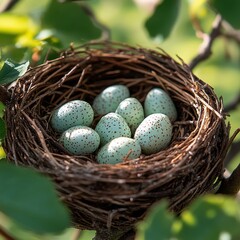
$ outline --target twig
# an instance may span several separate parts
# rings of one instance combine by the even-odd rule
[[[0,227],[0,236],[1,236],[6,240],[16,240],[16,239],[9,235],[4,229]]]
[[[240,44],[240,31],[236,29],[233,28],[228,22],[223,20],[222,23],[222,27],[224,31],[222,31],[222,36],[226,37],[225,38],[234,40],[236,43]]]
[[[219,189],[218,189],[217,193],[221,194],[230,195],[236,196],[240,190],[240,163],[232,173],[229,178],[223,179]]]
[[[229,112],[236,109],[240,104],[240,91],[231,102],[225,107],[224,106],[224,110],[225,112]]]
[[[0,5],[0,13],[1,13],[11,10],[16,4],[17,2],[18,4],[19,0],[8,0],[4,2]]]
[[[76,231],[74,233],[72,240],[77,240],[81,237],[82,233],[83,232],[79,229],[76,229]]]
[[[212,51],[211,51],[213,43],[216,38],[221,35],[221,30],[220,32],[222,21],[222,17],[219,15],[217,15],[213,23],[213,26],[211,31],[209,35],[205,34],[203,34],[203,41],[200,47],[198,55],[194,58],[192,60],[189,65],[190,69],[192,69],[198,65],[201,62],[207,59],[211,55]]]

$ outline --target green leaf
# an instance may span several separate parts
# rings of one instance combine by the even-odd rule
[[[226,239],[232,239],[237,236],[240,237],[240,203],[236,199],[224,196],[218,195],[211,195],[200,198],[193,203],[187,210],[183,212],[181,216],[182,222],[182,229],[179,234],[179,239],[184,240],[219,240],[221,235],[225,234],[232,237]]]
[[[68,212],[64,206],[60,202],[57,196],[52,183],[47,178],[32,170],[21,167],[17,167],[4,161],[0,161],[0,211],[9,217],[23,228],[40,234],[47,233],[51,233],[56,234],[61,232],[70,226],[70,220]]]
[[[0,100],[0,118],[2,118],[4,116],[5,106]]]
[[[168,37],[170,34],[175,23],[177,19],[180,8],[180,0],[165,0],[159,4],[156,8],[155,11],[151,17],[146,21],[145,25],[151,37],[156,38],[160,38],[164,39]]]
[[[230,23],[233,27],[238,28],[240,28],[240,16],[239,12],[240,6],[240,1],[238,0],[227,0],[229,1],[223,0],[210,0],[210,2],[217,12],[220,13],[223,18]]]
[[[8,59],[8,60],[5,61],[3,66],[1,70],[0,71],[0,84],[8,84],[14,81],[19,77],[23,75],[27,70],[29,65],[29,61],[19,64],[12,61]]]
[[[75,42],[77,43],[94,39],[98,38],[102,35],[100,29],[95,26],[88,15],[85,12],[79,3],[73,3],[69,2],[65,3],[61,3],[56,0],[52,0],[42,17],[42,29],[47,29],[52,32],[52,35],[60,39],[65,47],[69,47],[70,42]]]
[[[160,204],[155,205],[153,208],[151,208],[148,214],[144,220],[144,221],[139,224],[138,227],[138,231],[137,240],[156,240],[154,239],[163,240],[167,240],[171,238],[173,234],[172,228],[174,223],[174,215],[170,213],[167,209],[167,202],[161,200]]]

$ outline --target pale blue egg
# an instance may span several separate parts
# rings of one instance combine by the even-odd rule
[[[130,160],[138,158],[141,154],[141,148],[139,144],[136,140],[130,138],[124,137],[119,137],[114,139],[102,147],[99,151],[97,155],[97,159],[98,163],[105,164],[115,164],[120,163],[127,160]]]
[[[94,113],[92,108],[90,104],[85,101],[79,100],[74,100],[66,103],[54,111],[51,118],[51,125],[54,130],[60,133],[61,133],[70,128],[74,126],[82,125],[83,126],[89,126],[91,125],[94,118]]]
[[[165,148],[168,146],[171,140],[172,136],[172,125],[170,120],[167,115],[159,113],[155,113],[157,114],[152,114],[145,118],[136,130],[134,137],[134,139],[138,141],[141,147],[143,153],[147,155],[151,154],[156,153]]]
[[[161,113],[167,115],[172,122],[176,120],[177,118],[177,111],[174,103],[169,95],[163,89],[159,88],[153,88],[153,89],[149,91],[145,99],[144,104],[145,117],[146,117],[154,113]]]
[[[63,132],[61,136],[59,141],[69,153],[76,155],[84,155],[91,154],[97,150],[100,144],[100,138],[96,131],[95,132],[92,128],[85,126],[75,126],[71,128],[70,128]]]
[[[111,112],[115,112],[116,108],[118,107],[119,103],[130,96],[129,89],[124,85],[118,84],[120,85],[114,85],[110,86],[105,89],[98,95],[96,97],[93,102],[92,106],[96,114],[100,115],[104,115]]]

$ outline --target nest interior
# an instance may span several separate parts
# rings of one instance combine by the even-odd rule
[[[8,127],[7,135],[4,145],[8,158],[16,164],[31,167],[51,177],[55,184],[61,200],[65,202],[71,211],[73,223],[77,228],[84,229],[112,228],[117,229],[131,226],[144,217],[146,211],[152,204],[166,197],[169,202],[169,208],[176,213],[180,213],[193,199],[202,194],[214,191],[223,174],[223,160],[225,156],[229,137],[229,128],[225,123],[222,101],[218,99],[211,87],[196,77],[182,61],[178,62],[164,52],[112,43],[96,44],[91,43],[65,52],[58,58],[31,69],[17,81],[16,85],[8,90],[10,95],[5,116]],[[114,84],[123,84],[129,87],[131,95],[143,102],[148,91],[154,87],[160,87],[169,93],[177,108],[178,118],[174,123],[173,134],[171,144],[165,149],[158,153],[147,156],[142,155],[138,159],[126,161],[116,165],[98,164],[95,159],[95,155],[77,156],[68,154],[58,142],[58,135],[53,131],[49,123],[52,111],[67,101],[81,99],[92,103],[94,98],[105,88]]]

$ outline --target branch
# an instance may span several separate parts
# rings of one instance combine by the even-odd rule
[[[77,240],[81,237],[83,232],[79,229],[75,229],[77,230],[75,231],[73,236],[72,239],[73,240]]]
[[[213,43],[216,38],[221,35],[221,31],[220,31],[222,23],[222,17],[219,15],[217,15],[213,23],[213,26],[211,31],[209,35],[207,34],[203,34],[203,41],[200,47],[198,55],[194,58],[192,60],[189,65],[190,69],[192,70],[197,65],[201,62],[209,58],[212,53],[212,51],[211,51]]]
[[[5,230],[0,227],[0,236],[4,237],[3,238],[3,239],[8,240],[15,240],[15,238],[14,238],[8,234]]]
[[[229,178],[223,179],[221,183],[220,187],[217,192],[217,193],[221,194],[230,195],[236,196],[240,190],[240,163],[232,173]]]
[[[234,29],[228,22],[223,20],[222,25],[222,27],[224,31],[222,32],[222,36],[228,39],[234,40],[237,44],[240,44],[240,30]]]
[[[20,1],[18,0],[8,0],[4,2],[0,5],[0,13],[2,13],[10,10]]]

